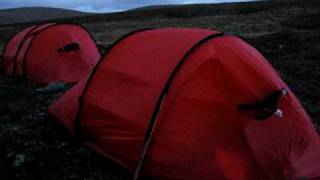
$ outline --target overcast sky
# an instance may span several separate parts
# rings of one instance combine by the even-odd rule
[[[54,7],[70,9],[89,12],[109,12],[122,11],[130,9],[144,6],[164,4],[181,4],[204,3],[214,3],[242,1],[249,1],[247,0],[0,0],[0,9],[14,8],[19,7],[41,6],[48,7]]]

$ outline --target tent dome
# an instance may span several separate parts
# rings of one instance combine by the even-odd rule
[[[79,83],[50,107],[50,113],[73,134],[79,135],[85,144],[131,171],[135,173],[135,179],[142,174],[162,179],[291,179],[307,177],[312,178],[320,178],[320,139],[306,113],[293,93],[263,56],[257,50],[237,36],[212,30],[185,28],[165,28],[161,29],[135,31],[117,41],[97,64],[90,76]]]
[[[49,83],[57,81],[72,82],[76,82],[88,75],[100,57],[100,54],[93,38],[85,28],[79,25],[73,24],[46,23],[29,27],[12,37],[4,48],[3,53],[2,67],[4,75],[24,77],[30,80],[40,83]]]

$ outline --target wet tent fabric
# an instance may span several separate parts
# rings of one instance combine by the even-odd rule
[[[320,143],[319,138],[308,116],[294,95],[263,56],[251,46],[236,36],[221,34],[217,31],[197,29],[163,28],[165,29],[148,30],[136,32],[118,41],[102,59],[89,77],[70,90],[50,107],[50,113],[72,133],[80,136],[85,144],[133,172],[137,169],[144,145],[146,133],[152,120],[156,121],[141,173],[163,179],[279,179],[320,178]],[[271,115],[263,120],[257,120],[251,112],[239,109],[239,105],[259,102],[269,95],[284,88],[289,92],[281,96],[277,105],[283,116]]]
[[[24,30],[11,38],[4,49],[3,56],[3,75],[25,77],[33,81],[41,83],[49,83],[57,81],[72,82],[76,82],[84,78],[92,69],[100,57],[100,54],[93,39],[87,30],[83,27],[78,25],[72,24],[45,23],[30,27]],[[65,49],[71,46],[76,46],[72,49]]]

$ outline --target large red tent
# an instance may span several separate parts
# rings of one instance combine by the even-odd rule
[[[41,24],[32,26],[20,32],[11,38],[3,50],[2,70],[4,75],[23,77],[36,82],[45,84],[57,81],[71,82],[75,82],[79,81],[89,74],[96,63],[100,59],[100,54],[94,40],[88,31],[82,26],[74,24],[48,23]]]
[[[142,174],[164,179],[279,179],[320,178],[320,139],[310,119],[293,93],[263,56],[255,49],[240,38],[236,36],[212,30],[195,29],[166,28],[151,30],[143,30],[128,34],[115,43],[97,65],[89,77],[75,86],[50,107],[50,113],[73,134],[77,135],[87,145],[131,171],[135,173],[135,178]]]

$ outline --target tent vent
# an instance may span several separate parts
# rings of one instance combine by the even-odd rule
[[[274,115],[278,115],[276,116],[282,117],[283,115],[282,111],[279,109],[278,108],[278,103],[280,99],[282,96],[286,96],[288,94],[288,90],[284,88],[271,94],[262,100],[258,102],[251,104],[242,104],[238,106],[240,110],[244,110],[252,113],[255,119],[260,120],[265,120],[271,116]]]
[[[80,48],[80,47],[78,43],[74,42],[69,44],[68,44],[63,47],[58,49],[58,51],[57,49],[58,53],[65,52],[73,51],[81,49]]]

